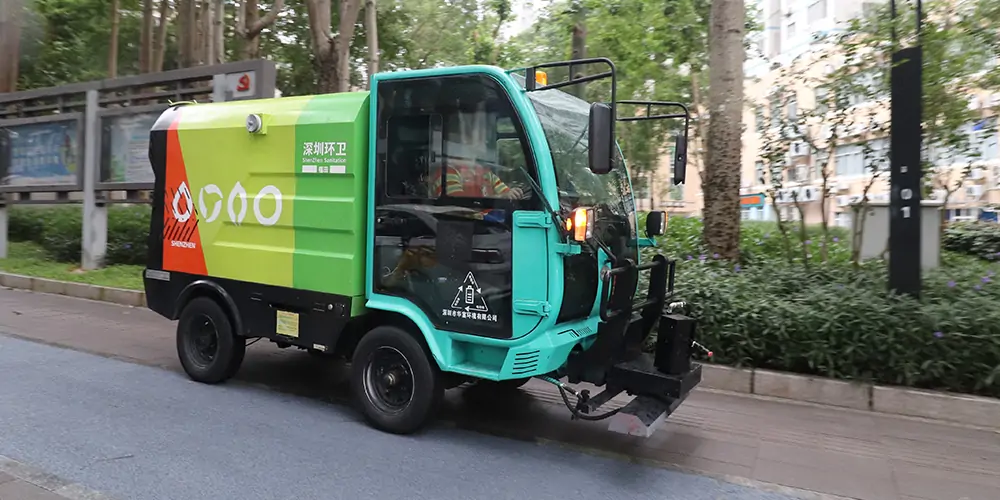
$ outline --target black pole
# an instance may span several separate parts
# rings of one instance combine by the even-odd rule
[[[891,93],[890,173],[889,290],[919,298],[921,291],[921,229],[922,169],[921,164],[922,120],[922,48],[920,42],[921,16],[921,0],[916,0],[916,15],[917,40],[915,46],[899,49],[894,46],[897,39],[895,27],[896,13],[895,0],[890,1],[892,25],[892,38],[894,49],[890,79]]]

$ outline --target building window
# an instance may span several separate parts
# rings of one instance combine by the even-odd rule
[[[797,119],[797,99],[794,97],[788,101],[787,108],[787,115],[790,120],[794,120]]]
[[[828,110],[827,100],[829,97],[829,89],[825,86],[819,86],[814,89],[815,101],[815,108],[819,114],[825,114]]]
[[[866,151],[865,145],[859,143],[837,146],[835,152],[835,171],[837,176],[861,176],[876,171],[884,170],[888,165],[889,157],[889,145],[887,137],[870,141],[870,150]]]
[[[792,39],[796,34],[796,23],[793,21],[787,25],[786,32],[786,39]]]
[[[827,0],[816,0],[809,5],[807,13],[809,23],[812,24],[824,19],[827,17]]]
[[[759,106],[755,108],[755,112],[756,128],[757,132],[763,132],[766,127],[766,121],[763,110]]]
[[[756,161],[755,166],[754,182],[758,185],[762,185],[766,183],[766,180],[764,176],[764,165],[763,161]]]

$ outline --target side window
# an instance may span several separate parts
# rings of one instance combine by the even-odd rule
[[[391,100],[380,104],[384,130],[380,130],[380,151],[385,174],[383,192],[387,197],[401,199],[443,200],[447,204],[454,203],[454,199],[479,200],[478,205],[510,204],[514,208],[529,208],[525,201],[535,198],[527,175],[532,175],[533,164],[527,160],[528,144],[523,131],[519,129],[513,107],[497,83],[483,75],[434,79],[412,82],[387,82],[380,85],[379,98]],[[449,79],[456,83],[445,88],[440,85]]]

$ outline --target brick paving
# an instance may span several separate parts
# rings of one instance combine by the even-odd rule
[[[726,478],[738,482],[760,482],[810,492],[867,500],[1000,500],[1000,432],[875,413],[810,405],[698,389],[658,433],[647,439],[609,433],[602,422],[571,421],[557,391],[542,382],[531,381],[520,394],[504,400],[479,395],[474,389],[450,391],[443,418],[460,426],[516,438],[544,441]],[[0,290],[0,333],[177,371],[173,324],[144,309],[13,290]],[[280,350],[264,340],[250,348],[237,380],[262,385],[281,391],[328,400],[344,400],[343,369],[297,350]]]

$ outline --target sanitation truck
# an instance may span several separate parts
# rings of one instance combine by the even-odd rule
[[[369,425],[391,433],[414,433],[431,421],[445,391],[470,382],[508,391],[534,378],[556,385],[573,419],[609,419],[609,427],[624,432],[647,434],[677,407],[701,380],[701,365],[694,361],[695,322],[664,307],[673,291],[674,262],[661,255],[640,260],[640,247],[652,246],[665,229],[665,213],[649,212],[644,228],[638,228],[630,177],[615,137],[616,122],[664,119],[684,124],[675,139],[674,183],[684,182],[689,112],[683,104],[648,101],[615,101],[617,73],[611,60],[597,57],[508,70],[490,66],[467,66],[375,74],[369,91],[212,103],[176,103],[164,111],[150,131],[149,157],[156,181],[144,284],[149,309],[177,323],[175,348],[185,371],[195,381],[216,385],[236,375],[249,342],[259,339],[349,361],[351,391]],[[610,79],[611,101],[588,103],[560,88]],[[588,63],[609,69],[567,82],[548,83],[548,72]],[[635,397],[625,407],[608,411],[601,407],[622,392]],[[655,327],[658,334],[653,354],[641,348]],[[596,395],[573,387],[582,382],[604,390]]]

